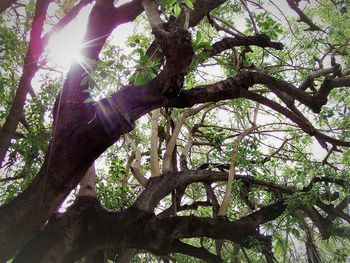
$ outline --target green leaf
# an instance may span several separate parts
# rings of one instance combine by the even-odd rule
[[[85,98],[84,103],[91,103],[95,101],[90,97],[86,99]]]
[[[211,42],[205,41],[198,43],[197,48],[198,49],[199,49],[203,48],[207,50],[211,50],[212,48],[211,44],[209,43]]]
[[[184,0],[185,5],[192,10],[194,9],[194,8],[193,4],[191,0]]]
[[[135,84],[139,86],[141,86],[145,85],[149,82],[150,78],[149,77],[145,75],[140,73],[140,74],[137,75],[135,79]]]
[[[89,94],[93,91],[92,90],[88,88],[86,89],[84,89],[83,92]]]
[[[173,12],[176,17],[180,14],[181,10],[180,5],[177,3],[174,5]]]
[[[300,238],[301,236],[301,235],[298,229],[294,228],[293,229],[292,227],[291,232],[296,238]]]

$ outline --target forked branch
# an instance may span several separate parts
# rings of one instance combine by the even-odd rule
[[[227,214],[228,209],[232,191],[232,185],[235,178],[237,157],[241,141],[248,135],[254,131],[257,127],[257,118],[259,110],[259,104],[257,103],[254,111],[253,122],[250,128],[245,129],[238,137],[234,140],[231,158],[229,173],[227,182],[226,191],[222,202],[218,213],[218,216],[226,216]]]

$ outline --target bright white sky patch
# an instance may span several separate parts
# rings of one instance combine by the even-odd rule
[[[131,2],[131,0],[115,0],[114,3],[115,7],[118,7],[128,2]]]
[[[85,33],[86,29],[88,16],[91,10],[92,6],[91,5],[81,10],[81,11],[75,20],[74,20],[68,25],[63,29],[56,34],[51,38],[47,47],[48,56],[48,60],[52,63],[65,71],[67,71],[69,67],[73,60],[77,60],[81,59],[80,51],[82,43],[82,39]]]
[[[88,5],[80,11],[75,19],[61,30],[52,36],[46,48],[47,69],[49,69],[49,72],[55,76],[64,78],[68,71],[71,63],[76,60],[82,64],[83,59],[80,53],[81,48],[84,44],[82,42],[86,29],[89,15],[94,5]],[[127,23],[121,25],[114,30],[110,39],[111,39],[112,43],[123,48],[126,48],[125,42],[128,36],[130,36],[133,32],[132,27],[132,23]],[[39,70],[32,80],[32,85],[35,92],[39,92],[43,77],[44,77],[47,72],[46,68]],[[126,0],[121,0],[114,3],[119,6],[130,1]],[[44,29],[44,34],[48,33],[52,28],[49,26]],[[51,10],[48,11],[54,14],[56,6],[50,6]]]
[[[83,60],[80,54],[80,50],[83,44],[82,40],[85,33],[89,14],[90,14],[93,5],[89,5],[82,9],[76,19],[74,20],[63,29],[56,34],[51,38],[47,47],[48,57],[47,56],[48,61],[61,69],[65,72],[67,72],[71,63],[75,60]],[[113,35],[117,35],[116,39],[115,44],[120,45],[121,39],[125,41],[126,39],[132,32],[130,23],[123,25],[119,26],[118,29],[113,32]],[[119,6],[131,1],[129,0],[120,0],[115,2],[115,6]]]
[[[73,32],[62,32],[52,37],[49,44],[47,48],[48,52],[48,60],[56,65],[65,69],[69,67],[70,63],[74,60],[79,60],[80,56],[80,45],[81,39],[79,35],[73,33]],[[66,37],[66,35],[71,35],[71,38]]]

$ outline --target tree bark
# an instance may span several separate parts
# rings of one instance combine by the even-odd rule
[[[172,244],[174,240],[189,237],[208,237],[216,239],[226,239],[249,247],[249,236],[254,235],[258,225],[272,220],[282,214],[286,207],[281,201],[261,209],[239,220],[232,222],[221,219],[202,218],[193,216],[185,217],[175,217],[160,219],[151,214],[145,213],[135,209],[130,209],[122,212],[114,213],[102,209],[94,198],[88,197],[80,197],[64,217],[52,218],[43,232],[25,246],[15,259],[13,263],[32,262],[42,263],[59,262],[71,262],[80,258],[86,254],[111,246],[118,249],[129,248],[138,248],[148,250],[160,255],[166,255],[172,251]],[[74,246],[65,246],[74,242]]]
[[[129,124],[125,124],[123,120],[116,122],[120,124],[119,131],[114,134],[113,138],[106,133],[106,129],[101,125],[94,131],[90,132],[90,136],[85,136],[84,132],[89,131],[92,125],[89,124],[94,115],[92,107],[84,103],[87,94],[82,91],[88,87],[80,85],[84,70],[77,64],[72,66],[60,96],[57,99],[53,138],[47,151],[44,164],[34,182],[15,199],[0,207],[0,262],[5,261],[16,253],[20,248],[40,231],[48,219],[69,193],[80,181],[95,159],[123,133],[131,130]],[[108,7],[107,0],[104,5],[96,5],[93,9],[89,18],[89,28],[84,39],[86,41],[97,39],[94,44],[85,49],[84,54],[91,59],[96,59],[109,34],[117,25],[134,19],[143,10],[137,1],[131,2],[115,9],[112,1]],[[128,9],[132,10],[126,13]]]
[[[13,4],[17,2],[19,0],[2,0],[0,3],[0,14],[8,8]]]
[[[160,111],[160,109],[155,109],[157,110],[152,111],[151,124],[151,139],[150,146],[151,144],[150,154],[150,163],[151,175],[152,177],[161,175],[160,174],[160,169],[158,155],[158,122]]]
[[[22,117],[24,104],[25,104],[27,94],[31,88],[31,81],[38,69],[37,65],[37,61],[43,49],[43,44],[41,40],[41,37],[48,7],[52,0],[38,0],[36,5],[35,14],[33,19],[29,45],[24,61],[23,73],[20,80],[10,111],[0,131],[0,169],[1,167],[6,155],[7,150],[16,131],[18,124]]]

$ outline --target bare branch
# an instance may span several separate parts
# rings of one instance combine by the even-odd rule
[[[226,191],[222,202],[218,213],[218,216],[226,216],[229,205],[229,202],[231,198],[232,186],[232,184],[235,178],[234,178],[236,171],[236,161],[240,144],[243,139],[257,128],[256,121],[257,123],[257,117],[259,109],[259,105],[257,102],[254,112],[253,122],[251,127],[246,129],[234,140],[231,158],[231,160],[228,178],[227,182]]]
[[[218,256],[211,253],[204,248],[202,247],[196,247],[179,241],[172,243],[172,250],[175,252],[185,254],[204,260],[205,262],[214,263],[219,263],[223,262],[221,258]]]
[[[134,165],[131,166],[131,170],[134,176],[139,182],[144,188],[147,184],[147,180],[148,181],[142,174],[140,170],[141,166],[141,152],[139,148],[136,145],[130,138],[128,135],[126,135],[124,136],[127,143],[132,150],[135,157],[135,161]]]
[[[247,11],[251,22],[252,22],[253,29],[256,35],[259,32],[257,26],[255,22],[255,20],[251,12],[250,11],[248,6],[245,0],[240,0],[240,1],[244,7]]]
[[[224,51],[236,46],[246,46],[253,45],[265,48],[270,47],[278,50],[282,50],[283,48],[283,44],[279,42],[274,42],[270,40],[267,36],[262,34],[257,34],[259,35],[243,37],[245,36],[237,36],[233,38],[224,38],[221,40],[217,42],[212,45],[212,50],[209,51],[209,57],[212,57]]]
[[[155,1],[151,0],[143,0],[143,3],[144,9],[150,24],[153,31],[155,30],[159,30],[160,29],[163,22],[159,15],[157,5]]]
[[[339,64],[338,66],[334,66],[329,68],[320,69],[312,73],[308,76],[306,77],[304,81],[298,88],[305,91],[312,83],[315,78],[327,75],[333,73],[334,73],[340,69]]]
[[[213,104],[211,103],[207,103],[194,108],[192,108],[184,110],[181,115],[179,120],[176,125],[170,140],[165,151],[163,159],[163,168],[162,173],[168,172],[172,170],[171,163],[171,159],[177,139],[181,129],[187,118],[196,114],[202,110]]]
[[[151,139],[150,146],[151,144],[150,155],[150,162],[151,176],[159,176],[160,174],[160,169],[158,157],[158,122],[160,111],[160,109],[155,109],[157,110],[152,111],[151,116],[152,116],[151,121]]]
[[[308,18],[298,6],[295,0],[286,0],[291,9],[292,9],[298,14],[301,21],[305,23],[309,26],[311,31],[323,31],[323,30],[312,22],[310,18]]]

